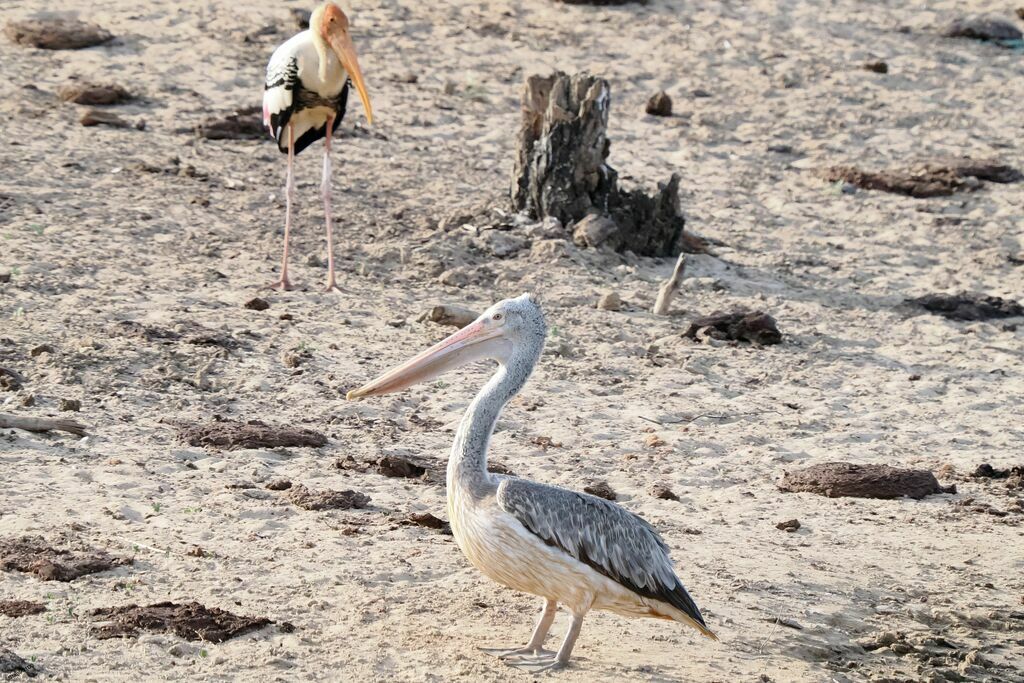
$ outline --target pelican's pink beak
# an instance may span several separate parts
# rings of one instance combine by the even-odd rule
[[[502,343],[502,327],[490,327],[485,320],[477,320],[406,362],[392,369],[359,388],[348,392],[346,397],[350,400],[396,392],[422,382],[428,381],[449,370],[483,358],[497,357],[499,349],[495,346]]]

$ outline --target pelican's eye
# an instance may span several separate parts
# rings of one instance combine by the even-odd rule
[[[493,314],[492,319],[494,321],[501,321],[504,317],[502,313],[497,313]]]

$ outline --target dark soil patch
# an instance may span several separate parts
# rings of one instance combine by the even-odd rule
[[[598,481],[584,487],[583,491],[588,494],[593,495],[608,500],[613,501],[617,499],[617,495],[607,482],[603,481]]]
[[[761,345],[777,344],[781,342],[781,334],[773,317],[764,312],[733,311],[735,312],[717,312],[695,319],[683,336],[695,340],[701,332],[714,339],[737,341],[744,341]]]
[[[180,604],[166,602],[145,606],[131,605],[93,610],[92,615],[96,621],[108,622],[93,628],[93,634],[100,639],[120,637],[134,637],[143,631],[162,633],[173,633],[187,640],[203,640],[214,643],[220,643],[267,626],[273,622],[266,618],[243,617],[217,608],[210,608],[195,602]]]
[[[12,674],[23,673],[30,677],[36,676],[39,672],[37,668],[10,650],[0,646],[0,674]]]
[[[16,43],[43,49],[57,50],[62,49],[80,49],[103,44],[113,39],[114,35],[97,25],[73,19],[53,18],[45,18],[8,22],[5,31],[6,35]]]
[[[888,499],[906,497],[917,499],[933,494],[956,492],[956,486],[942,487],[931,472],[924,470],[893,468],[886,465],[878,465],[831,462],[812,466],[799,470],[786,472],[778,486],[780,490],[788,492],[808,492],[829,497],[850,497]]]
[[[323,490],[315,491],[296,483],[289,489],[288,498],[294,504],[303,509],[317,511],[335,509],[345,510],[354,508],[358,509],[365,508],[370,502],[369,496],[352,490],[337,491],[331,490]]]
[[[208,120],[198,126],[196,132],[201,137],[212,140],[247,140],[264,138],[267,134],[262,121],[262,110],[258,107],[249,107],[237,111],[221,118]]]
[[[132,96],[126,89],[117,85],[102,85],[91,83],[84,83],[80,84],[70,84],[60,87],[57,94],[64,101],[84,105],[99,106],[120,104],[131,100]]]
[[[46,611],[45,605],[36,602],[21,600],[0,600],[0,615],[14,618],[38,614]]]
[[[68,582],[85,575],[97,573],[132,564],[133,559],[113,556],[103,551],[93,550],[79,551],[61,550],[50,547],[42,538],[25,536],[20,538],[8,539],[0,539],[0,569],[7,571],[16,571],[35,574],[42,580]]]
[[[906,300],[909,303],[920,306],[931,312],[953,320],[974,321],[1003,318],[1017,316],[1024,316],[1024,308],[1019,303],[993,296],[963,293],[958,295],[942,294],[930,294],[920,297]]]
[[[321,447],[327,443],[327,439],[322,433],[309,429],[270,425],[254,420],[245,423],[233,420],[222,419],[214,422],[198,423],[179,423],[175,425],[179,431],[179,439],[192,446],[222,448],[230,450],[244,448]]]
[[[1024,466],[1015,466],[1005,469],[999,469],[995,468],[989,464],[985,463],[979,465],[971,475],[976,478],[1005,479],[1012,477],[1024,477]]]
[[[960,191],[978,189],[983,181],[1007,183],[1020,181],[1024,176],[1017,170],[1009,166],[991,161],[973,161],[968,158],[946,162],[926,162],[909,169],[872,172],[851,166],[836,166],[824,170],[820,173],[829,182],[846,182],[862,189],[876,190],[918,198],[948,196]]]

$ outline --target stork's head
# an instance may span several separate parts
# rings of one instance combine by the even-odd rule
[[[528,375],[542,350],[547,327],[541,308],[529,294],[504,300],[490,307],[473,322],[405,363],[396,367],[363,386],[347,393],[349,400],[395,392],[432,379],[450,370],[478,360],[491,359],[507,366],[514,365]]]
[[[315,43],[320,54],[320,75],[322,80],[326,80],[326,48],[332,50],[354,84],[365,109],[368,122],[372,124],[373,118],[372,109],[358,61],[357,55],[349,31],[349,19],[338,5],[329,0],[316,7],[310,18],[310,30],[317,39]]]

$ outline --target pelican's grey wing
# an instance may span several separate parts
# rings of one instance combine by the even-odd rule
[[[713,637],[696,605],[675,573],[667,546],[656,530],[646,521],[618,505],[597,497],[509,476],[498,486],[497,499],[500,506],[548,545],[556,547],[641,596],[663,601],[675,607],[694,620],[704,634]]]

